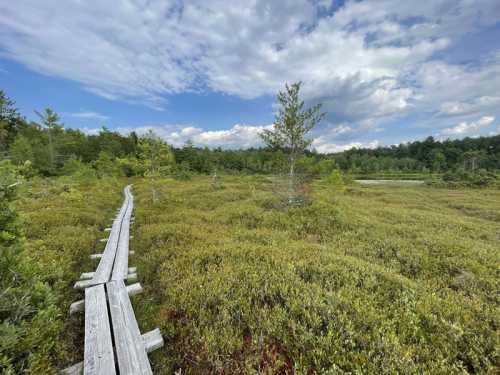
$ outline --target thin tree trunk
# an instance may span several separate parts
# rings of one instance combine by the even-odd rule
[[[51,128],[49,126],[48,129],[49,147],[49,155],[50,159],[51,171],[53,171],[54,167],[54,152],[52,140]]]
[[[295,188],[294,185],[295,173],[294,169],[295,159],[294,155],[292,154],[290,158],[290,165],[288,186],[289,204],[293,203],[294,197]]]

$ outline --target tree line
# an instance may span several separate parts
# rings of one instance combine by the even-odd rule
[[[269,141],[267,147],[230,150],[218,148],[197,147],[189,141],[181,147],[172,147],[153,133],[139,135],[134,132],[124,135],[104,127],[96,134],[86,134],[77,129],[64,127],[58,115],[50,109],[37,113],[38,121],[28,121],[19,113],[14,103],[4,92],[0,90],[0,158],[9,160],[27,174],[49,176],[76,173],[103,175],[115,175],[176,174],[180,176],[192,173],[212,174],[215,170],[231,173],[260,173],[264,174],[279,173],[289,167],[289,156],[286,150],[275,148]],[[424,140],[373,149],[353,149],[338,153],[321,154],[311,149],[297,155],[295,162],[297,171],[311,175],[325,175],[336,169],[356,174],[389,173],[442,173],[458,170],[500,170],[500,134],[496,136],[439,141],[430,136]]]

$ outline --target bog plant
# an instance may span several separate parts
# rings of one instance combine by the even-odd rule
[[[328,184],[332,187],[337,190],[342,191],[345,189],[345,186],[343,178],[341,172],[338,170],[332,170],[328,176],[327,179]]]
[[[325,117],[326,113],[320,112],[321,104],[317,104],[309,108],[305,108],[305,103],[299,97],[301,82],[298,82],[291,85],[285,84],[285,91],[278,93],[277,98],[279,106],[279,110],[271,130],[266,129],[261,132],[260,136],[267,146],[273,149],[284,151],[288,156],[288,202],[292,205],[296,204],[298,200],[303,200],[297,194],[302,187],[296,178],[296,166],[297,160],[312,143],[312,139],[307,138],[307,134]]]
[[[91,180],[83,181],[73,176],[48,179],[21,180],[18,168],[4,161],[0,163],[0,374],[56,374],[58,370],[81,360],[81,318],[70,318],[67,314],[70,303],[82,296],[72,290],[71,286],[83,269],[93,269],[88,254],[98,251],[100,232],[120,201],[120,187],[117,182]],[[14,184],[19,181],[23,182],[19,185]]]
[[[417,374],[496,373],[498,364],[498,224],[500,220],[500,191],[488,188],[475,190],[420,187],[370,187],[350,186],[341,194],[332,193],[332,185],[323,179],[310,182],[312,204],[298,207],[282,206],[273,191],[274,178],[222,175],[224,189],[214,189],[211,177],[192,176],[189,181],[159,177],[157,183],[162,199],[153,204],[148,178],[120,179],[105,178],[83,181],[71,176],[25,181],[13,190],[3,190],[2,227],[10,228],[2,249],[13,256],[1,257],[0,340],[0,372],[48,374],[82,360],[83,316],[68,318],[68,305],[82,296],[71,287],[81,272],[96,268],[88,256],[103,249],[99,239],[121,201],[121,187],[132,182],[135,199],[131,265],[137,267],[144,294],[133,299],[134,309],[143,332],[159,325],[167,345],[150,356],[155,373],[288,374],[386,373]],[[16,168],[6,162],[1,181],[18,180]]]
[[[482,169],[475,170],[471,171],[463,169],[456,169],[458,170],[450,171],[446,172],[442,177],[442,183],[434,181],[431,181],[436,185],[442,185],[448,187],[467,187],[480,188],[489,187],[500,186],[500,180],[496,174],[486,170]]]
[[[132,246],[143,255],[137,259],[143,285],[150,285],[150,303],[138,305],[136,312],[147,326],[159,325],[169,345],[152,357],[156,372],[168,374],[180,370],[186,374],[209,373],[367,373],[438,374],[495,372],[497,362],[498,316],[496,268],[499,259],[496,234],[499,220],[500,192],[493,190],[482,190],[472,197],[465,189],[453,191],[423,187],[368,188],[352,186],[343,194],[333,194],[331,185],[320,180],[312,184],[312,205],[282,208],[273,192],[273,179],[224,176],[224,191],[211,189],[209,176],[185,181],[170,181],[159,186],[166,199],[153,206],[148,196],[147,183],[134,184],[137,200],[136,231]]]

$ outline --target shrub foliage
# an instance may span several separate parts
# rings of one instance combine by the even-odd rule
[[[138,252],[139,273],[151,299],[137,306],[139,318],[148,328],[159,326],[167,340],[164,350],[152,355],[157,372],[168,374],[182,367],[182,373],[393,373],[416,374],[491,373],[498,362],[498,280],[495,275],[499,257],[497,249],[500,200],[499,191],[485,190],[473,192],[416,187],[370,188],[350,187],[342,193],[329,183],[319,182],[313,188],[313,204],[289,209],[275,203],[272,180],[224,177],[224,190],[212,190],[209,178],[193,178],[190,182],[169,180],[160,185],[165,199],[154,207],[149,201],[146,183],[137,184],[137,232],[133,244]]]

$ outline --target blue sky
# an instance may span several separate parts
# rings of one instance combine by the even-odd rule
[[[276,93],[286,82],[303,81],[303,97],[309,105],[321,101],[329,116],[313,132],[314,148],[321,152],[339,151],[352,147],[373,147],[418,139],[431,135],[439,139],[498,134],[500,129],[500,0],[368,1],[325,1],[289,0],[230,2],[219,0],[119,0],[112,2],[96,1],[19,0],[0,3],[0,87],[13,99],[26,117],[35,120],[34,111],[50,106],[60,114],[66,126],[94,132],[104,125],[121,132],[153,130],[174,145],[181,145],[189,139],[202,146],[235,148],[261,145],[257,133],[272,125]]]

